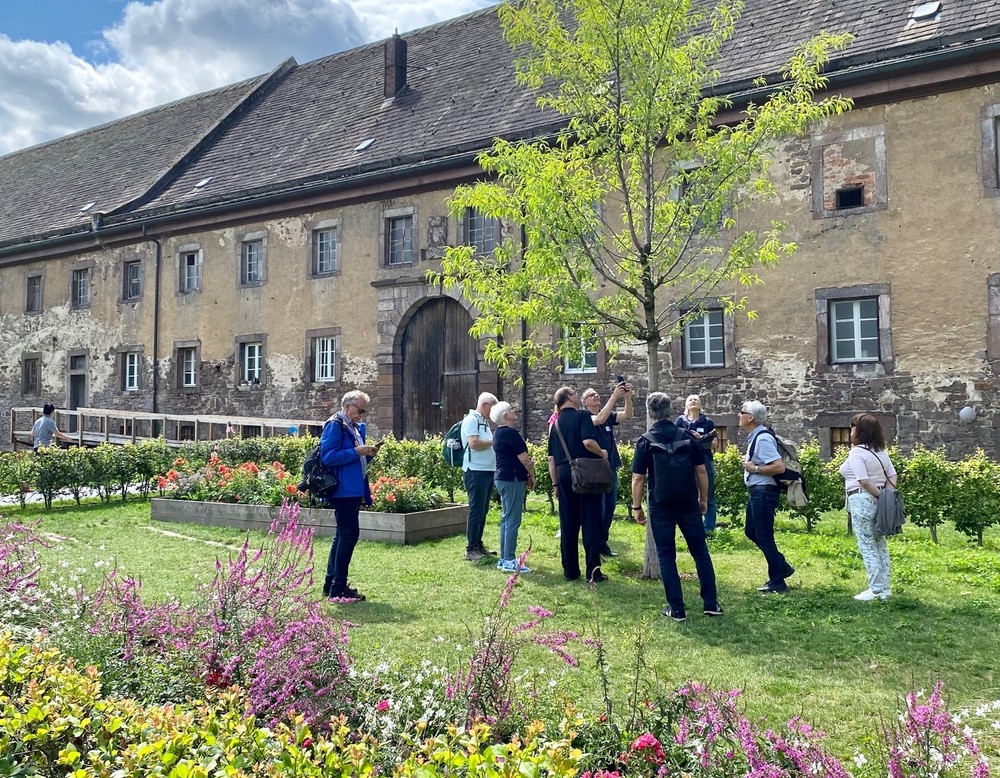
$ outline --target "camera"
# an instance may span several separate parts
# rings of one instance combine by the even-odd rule
[[[618,384],[624,384],[626,381],[625,377],[620,374],[616,376],[616,380]]]

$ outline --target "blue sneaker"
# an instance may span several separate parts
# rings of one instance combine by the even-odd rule
[[[509,573],[530,573],[532,569],[520,563],[516,560],[506,560],[500,559],[497,564],[497,569]]]

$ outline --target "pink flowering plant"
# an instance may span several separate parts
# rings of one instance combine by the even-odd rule
[[[905,709],[899,714],[897,725],[886,729],[887,765],[889,778],[944,778],[948,776],[969,776],[973,778],[989,778],[991,774],[989,760],[977,739],[974,724],[989,721],[995,737],[1000,730],[1000,701],[979,706],[974,713],[968,708],[957,711],[949,710],[942,693],[943,682],[938,681],[928,697],[921,691],[910,692],[905,698]]]

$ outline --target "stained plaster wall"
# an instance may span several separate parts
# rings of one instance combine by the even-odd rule
[[[815,437],[829,449],[829,428],[846,426],[853,411],[877,412],[890,434],[903,445],[945,446],[955,457],[981,447],[995,455],[999,448],[992,401],[1000,384],[986,359],[987,325],[987,277],[1000,269],[1000,200],[983,194],[981,113],[984,105],[1000,101],[1000,86],[991,86],[856,110],[814,129],[818,137],[860,128],[884,127],[887,202],[875,207],[872,191],[865,194],[867,208],[825,218],[814,217],[809,137],[786,142],[778,149],[771,175],[779,191],[774,203],[738,211],[739,226],[766,225],[773,218],[787,222],[786,238],[799,244],[797,253],[761,275],[765,283],[746,292],[757,318],[753,323],[737,313],[732,327],[736,358],[723,369],[685,370],[677,360],[680,350],[667,341],[661,345],[661,389],[677,399],[678,412],[687,393],[701,393],[706,408],[736,433],[735,411],[746,397],[761,399],[772,409],[773,421],[796,438]],[[817,328],[817,290],[861,285],[887,285],[892,360],[873,365],[831,366],[820,360],[816,340],[827,336]],[[554,389],[563,383],[609,387],[619,371],[635,379],[642,404],[647,385],[645,347],[626,350],[611,367],[594,376],[567,376],[557,370],[537,371],[532,380],[530,435],[541,436]],[[824,151],[825,162],[834,161],[843,184],[874,175],[873,145],[847,143]],[[978,408],[978,419],[970,425],[959,423],[958,410],[968,403]],[[837,187],[837,174],[824,169],[824,195]],[[718,290],[720,294],[741,292],[735,288]]]

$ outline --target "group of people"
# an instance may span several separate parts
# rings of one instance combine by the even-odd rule
[[[687,618],[676,558],[676,532],[679,527],[695,563],[705,616],[722,616],[708,539],[716,527],[714,452],[715,424],[704,412],[698,394],[687,397],[683,414],[673,419],[671,398],[655,391],[645,401],[650,429],[637,440],[632,467],[631,518],[651,527],[667,604],[660,613],[678,622]],[[620,377],[605,404],[594,387],[579,394],[575,388],[563,385],[554,394],[555,409],[549,421],[547,467],[558,498],[561,566],[565,580],[607,581],[601,557],[614,555],[607,542],[618,494],[581,494],[573,490],[572,461],[581,458],[606,458],[616,484],[621,461],[616,444],[616,426],[633,416],[633,387]],[[465,560],[476,562],[497,556],[497,568],[506,572],[531,572],[516,551],[526,492],[535,487],[535,464],[519,431],[519,409],[484,391],[461,424],[463,482],[468,501]],[[370,398],[362,391],[350,391],[341,400],[341,410],[326,422],[321,438],[321,462],[336,471],[341,485],[327,506],[336,510],[336,533],[331,546],[323,595],[350,603],[366,599],[346,578],[358,537],[360,505],[372,503],[367,474],[368,465],[378,448],[367,444],[364,420]],[[845,480],[846,501],[868,578],[868,588],[854,597],[860,601],[887,599],[891,594],[886,538],[877,532],[875,520],[878,495],[884,485],[896,486],[896,470],[888,456],[882,427],[873,415],[860,412],[851,419],[851,450],[840,471]],[[765,557],[768,578],[757,591],[773,595],[788,591],[787,579],[796,573],[775,542],[774,523],[781,488],[778,479],[786,468],[773,431],[766,425],[767,407],[757,400],[748,400],[739,407],[739,426],[748,436],[743,465],[747,496],[744,533]],[[493,487],[500,496],[499,553],[488,550],[482,541]],[[581,567],[579,550],[581,537],[584,555]]]

